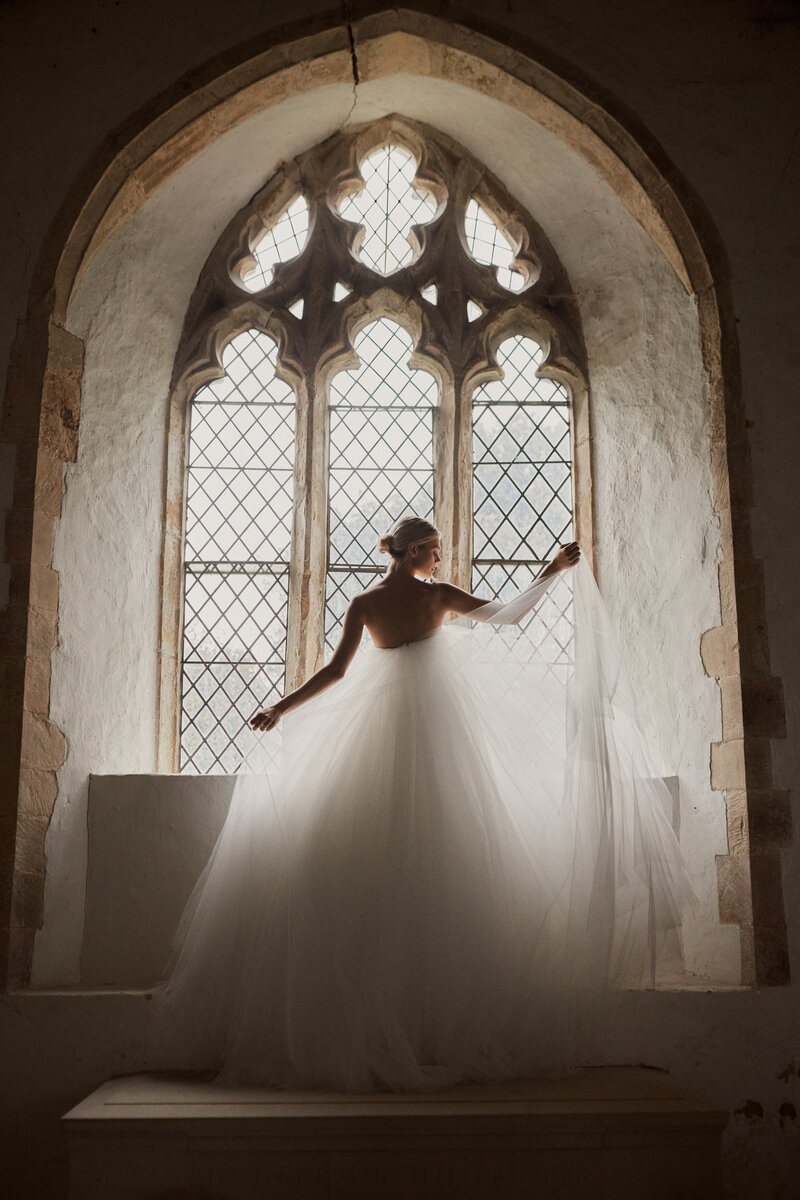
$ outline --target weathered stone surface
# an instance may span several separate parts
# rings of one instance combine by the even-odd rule
[[[65,734],[53,723],[38,715],[26,713],[23,728],[21,759],[22,765],[41,770],[57,770],[63,763],[66,751]]]
[[[49,823],[49,817],[22,812],[18,818],[16,837],[15,865],[17,871],[27,875],[44,876],[45,861],[44,848],[45,839]]]
[[[753,788],[770,790],[772,782],[771,746],[767,738],[747,738],[715,743],[711,746],[711,774],[712,788],[719,790]]]
[[[57,778],[54,771],[21,766],[19,776],[19,813],[49,820],[57,797]]]
[[[739,668],[739,646],[737,630],[735,624],[727,624],[709,629],[702,634],[700,645],[701,656],[705,670],[711,677],[718,678],[737,675]]]
[[[749,851],[749,826],[747,796],[746,791],[739,789],[733,789],[726,792],[725,796],[726,808],[726,818],[728,837],[728,849],[731,856],[746,857]]]
[[[722,717],[723,740],[727,741],[744,738],[745,730],[742,707],[742,684],[739,676],[735,674],[724,676],[719,680]]]
[[[45,379],[42,401],[42,421],[41,442],[51,453],[65,461],[74,461],[76,457],[80,407],[80,375],[79,371],[48,372]]]
[[[752,901],[750,885],[750,872],[748,859],[740,856],[725,855],[716,857],[719,900],[719,919],[722,924],[752,924]]]
[[[46,610],[51,613],[56,612],[58,605],[59,578],[57,572],[50,566],[36,563],[31,566],[29,587],[30,603],[33,607]]]
[[[46,717],[49,713],[50,695],[51,666],[49,657],[36,657],[32,656],[27,660],[24,681],[24,705],[27,711]]]
[[[49,661],[49,657],[57,642],[57,626],[58,616],[56,608],[37,608],[29,608],[28,616],[27,641],[28,654],[36,659]]]
[[[62,506],[64,461],[61,455],[55,452],[52,447],[42,443],[39,449],[36,480],[36,501],[37,511],[57,519],[60,515]]]

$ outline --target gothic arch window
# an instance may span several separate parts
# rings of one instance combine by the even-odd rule
[[[377,555],[377,538],[394,518],[410,510],[433,518],[442,531],[446,577],[489,594],[525,583],[564,539],[576,531],[591,557],[591,501],[586,373],[578,316],[565,274],[541,230],[484,168],[451,140],[414,122],[394,117],[331,138],[280,169],[224,232],[203,270],[188,312],[173,382],[173,427],[184,455],[171,456],[172,470],[185,480],[185,542],[167,544],[165,578],[179,581],[182,617],[178,654],[163,654],[161,736],[170,738],[161,763],[186,771],[232,771],[239,765],[235,739],[256,707],[311,673],[335,643],[346,603],[386,565]]]

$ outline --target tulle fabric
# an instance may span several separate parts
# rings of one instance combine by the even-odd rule
[[[274,733],[250,736],[224,828],[181,919],[167,981],[155,998],[165,1027],[224,1081],[354,1091],[424,1089],[465,1079],[494,1079],[562,1073],[590,1060],[606,997],[614,987],[648,981],[660,934],[678,925],[693,896],[667,815],[670,797],[649,758],[616,642],[589,568],[583,564],[532,586],[504,605],[496,601],[426,638],[388,651],[370,646],[359,653],[344,680],[288,715]]]

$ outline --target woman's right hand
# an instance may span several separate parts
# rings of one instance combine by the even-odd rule
[[[277,704],[255,714],[249,723],[252,729],[256,731],[268,731],[276,727],[283,712]]]

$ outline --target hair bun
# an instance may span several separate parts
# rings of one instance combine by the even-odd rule
[[[394,546],[394,539],[391,534],[387,534],[380,538],[378,546],[379,551],[384,554],[393,552]]]

